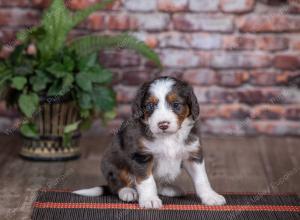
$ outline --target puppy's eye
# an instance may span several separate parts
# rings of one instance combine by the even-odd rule
[[[175,102],[172,104],[172,108],[176,111],[180,111],[181,107],[181,103]]]
[[[149,112],[153,112],[154,111],[155,105],[152,103],[147,103],[145,106],[146,111]]]

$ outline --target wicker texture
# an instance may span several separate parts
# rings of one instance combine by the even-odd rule
[[[39,109],[35,114],[33,118],[36,125],[38,125],[39,135],[40,135],[38,139],[28,138],[24,137],[23,146],[21,151],[21,155],[25,157],[32,158],[49,160],[54,159],[65,159],[80,155],[79,154],[79,139],[80,135],[79,131],[74,132],[71,142],[70,147],[63,147],[63,139],[64,129],[66,125],[71,124],[79,120],[79,112],[75,102],[71,101],[67,101],[54,103],[45,101],[40,104]]]

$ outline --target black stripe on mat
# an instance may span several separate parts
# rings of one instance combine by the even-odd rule
[[[268,196],[260,195],[246,195],[226,194],[225,196],[228,205],[288,205],[299,205],[300,201],[297,195],[290,195],[286,196],[278,195],[266,195]],[[36,200],[38,202],[50,202],[73,203],[124,203],[119,200],[117,196],[109,196],[89,197],[85,197],[73,194],[69,192],[48,192],[40,191]],[[201,204],[201,200],[194,195],[187,195],[183,197],[172,198],[168,197],[163,197],[161,196],[163,203],[168,204],[181,204],[185,205],[187,204],[196,205]]]
[[[299,213],[285,212],[267,212],[263,211],[255,212],[233,212],[199,211],[169,211],[147,210],[142,210],[137,211],[133,210],[120,210],[114,209],[110,210],[96,209],[34,209],[33,211],[32,220],[123,220],[134,219],[151,220],[156,219],[177,220],[246,220],[278,220],[276,219],[285,220],[299,220],[300,216]]]

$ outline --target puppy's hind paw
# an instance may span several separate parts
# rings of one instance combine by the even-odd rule
[[[158,189],[159,196],[160,195],[170,197],[179,197],[184,195],[184,191],[180,188],[176,186],[168,185],[164,186],[160,186]]]
[[[222,205],[226,204],[226,199],[221,195],[213,191],[212,192],[206,193],[200,196],[201,200],[204,205],[208,205],[212,206],[217,205]]]

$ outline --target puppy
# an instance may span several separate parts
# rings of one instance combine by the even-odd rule
[[[124,201],[129,202],[138,200],[140,207],[145,208],[161,208],[162,202],[158,195],[169,196],[179,196],[183,193],[181,189],[172,185],[172,183],[179,174],[182,168],[186,170],[192,179],[197,194],[204,205],[222,205],[226,203],[225,198],[214,191],[210,184],[206,173],[200,136],[199,107],[196,97],[191,86],[186,83],[174,78],[168,77],[161,77],[144,84],[138,91],[132,106],[132,116],[129,120],[124,122],[115,136],[111,145],[104,154],[101,166],[102,171],[107,181],[109,191],[114,194],[118,194],[119,198]],[[94,187],[96,188],[74,191],[77,195],[96,196],[102,195],[107,187]]]

